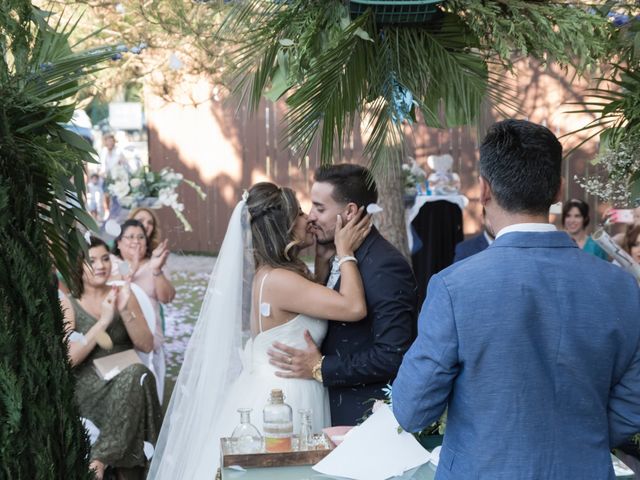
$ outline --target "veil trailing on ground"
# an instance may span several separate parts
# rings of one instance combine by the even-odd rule
[[[214,432],[220,432],[221,412],[229,386],[239,375],[242,369],[240,354],[243,345],[250,337],[250,322],[251,290],[254,272],[250,223],[244,196],[233,211],[224,240],[209,282],[199,317],[185,353],[185,357],[167,410],[150,468],[149,479],[168,480],[214,478],[215,472],[212,468],[219,463],[219,438],[214,438]]]

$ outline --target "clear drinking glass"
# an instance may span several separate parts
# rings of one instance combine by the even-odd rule
[[[240,408],[237,410],[240,414],[241,422],[234,430],[232,434],[232,444],[235,453],[243,454],[248,453],[257,453],[262,451],[262,436],[257,428],[251,423],[250,416],[252,409],[248,408]]]
[[[299,409],[300,419],[300,429],[298,437],[298,450],[303,451],[312,449],[312,422],[311,417],[312,411],[309,409]]]

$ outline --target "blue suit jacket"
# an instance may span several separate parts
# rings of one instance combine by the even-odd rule
[[[487,248],[489,245],[484,233],[483,231],[482,233],[462,242],[458,243],[455,248],[454,263],[458,262]]]
[[[634,278],[619,268],[580,250],[564,232],[529,233],[512,232],[498,238],[488,249],[450,267],[433,277],[419,318],[418,337],[406,355],[393,386],[393,410],[401,426],[415,432],[436,421],[448,404],[448,419],[436,479],[614,479],[609,450],[640,430],[640,291]]]
[[[394,379],[403,357],[416,336],[417,300],[417,287],[411,268],[403,256],[374,228],[355,254],[365,290],[368,316],[359,322],[329,322],[328,331],[321,348],[324,359],[322,365],[323,382],[329,391],[332,425],[357,425],[372,407],[373,399],[385,398],[382,389]],[[339,289],[339,282],[334,288]]]

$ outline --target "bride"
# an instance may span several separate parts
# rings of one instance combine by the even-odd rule
[[[304,332],[308,331],[316,344],[321,344],[327,329],[326,320],[357,321],[366,316],[366,306],[361,278],[352,254],[372,228],[370,218],[361,212],[343,226],[340,216],[337,221],[335,241],[337,255],[343,258],[340,267],[341,279],[339,292],[315,283],[305,264],[298,256],[300,251],[314,243],[314,236],[292,190],[264,182],[254,185],[234,209],[203,303],[202,309],[185,354],[185,358],[167,411],[149,473],[149,479],[213,479],[220,462],[220,438],[230,436],[239,419],[238,408],[252,408],[252,423],[261,430],[263,409],[272,388],[281,388],[294,413],[294,433],[298,427],[297,409],[311,409],[314,432],[330,424],[327,396],[323,386],[314,380],[280,378],[275,375],[276,368],[269,364],[267,351],[275,341],[297,348],[305,348]]]

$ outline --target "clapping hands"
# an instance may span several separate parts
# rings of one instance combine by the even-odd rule
[[[107,295],[104,299],[101,304],[100,316],[100,320],[104,321],[106,325],[109,325],[113,319],[116,309],[116,305],[117,287],[113,286]]]
[[[170,252],[168,248],[168,239],[166,239],[162,242],[153,250],[150,261],[151,268],[155,271],[159,271],[165,266],[168,256]]]
[[[117,291],[116,302],[117,310],[121,312],[126,309],[128,303],[131,297],[131,293],[132,293],[131,289],[130,276],[125,279],[125,284],[120,287],[117,287]]]

